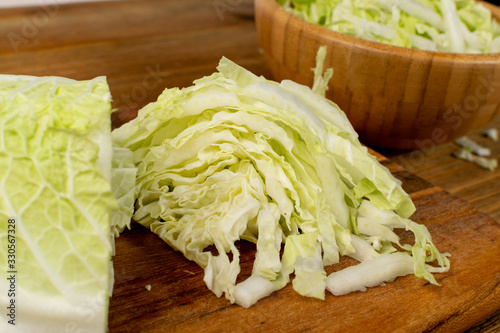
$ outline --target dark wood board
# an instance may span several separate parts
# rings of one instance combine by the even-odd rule
[[[116,240],[116,254],[113,260],[115,272],[115,287],[110,303],[109,326],[111,332],[229,332],[266,331],[283,332],[314,331],[345,332],[461,332],[500,309],[500,224],[464,201],[435,186],[373,151],[395,176],[403,181],[404,188],[412,197],[417,209],[411,220],[427,225],[438,250],[452,254],[450,272],[434,275],[442,286],[435,286],[412,275],[399,278],[392,283],[343,296],[334,296],[328,292],[325,301],[300,296],[292,288],[291,284],[247,309],[229,303],[224,297],[218,299],[203,283],[203,270],[196,264],[185,259],[182,254],[173,250],[157,236],[136,222]],[[240,242],[242,277],[250,273],[254,252],[252,243]],[[116,112],[113,118],[116,126],[136,116],[132,109]],[[339,264],[328,268],[330,272],[355,263],[344,257]],[[410,238],[407,232],[401,231],[402,240]]]

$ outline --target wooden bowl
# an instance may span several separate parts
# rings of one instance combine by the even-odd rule
[[[420,149],[447,142],[483,127],[500,113],[500,53],[488,54],[460,54],[428,51],[399,47],[370,41],[335,32],[308,22],[287,12],[273,0],[255,0],[255,18],[260,43],[267,63],[275,80],[289,79],[308,86],[312,86],[316,52],[320,46],[327,45],[325,68],[334,68],[334,73],[325,96],[335,102],[344,111],[359,135],[362,142],[367,145],[395,149]],[[495,18],[500,21],[500,8],[483,2],[492,12]]]

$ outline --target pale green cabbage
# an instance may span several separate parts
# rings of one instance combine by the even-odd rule
[[[435,51],[465,53],[500,53],[500,24],[492,18],[491,12],[481,4],[473,0],[276,0],[288,11],[312,23],[317,24],[338,32],[365,39],[398,46]]]
[[[331,288],[333,278],[326,277],[324,266],[338,263],[341,255],[348,255],[360,261],[368,262],[384,253],[395,252],[399,239],[392,229],[405,228],[415,233],[416,241],[414,246],[402,244],[403,253],[388,260],[411,262],[411,269],[403,272],[415,274],[437,284],[431,273],[449,269],[449,260],[437,251],[426,228],[409,220],[415,209],[410,197],[403,190],[400,182],[361,145],[354,130],[343,112],[333,103],[306,87],[286,80],[279,84],[259,77],[223,57],[215,74],[197,80],[191,87],[166,89],[155,102],[143,107],[136,118],[113,132],[115,146],[132,150],[137,172],[135,193],[136,199],[134,219],[154,232],[175,249],[204,268],[206,285],[219,297],[223,295],[230,301],[246,307],[286,285],[294,272],[293,288],[302,295],[324,299],[327,282]],[[256,243],[256,252],[252,275],[243,282],[236,283],[240,269],[238,248],[234,243],[241,239]],[[324,92],[326,79],[317,67],[316,86],[319,92]],[[373,225],[362,229],[360,221],[362,217]],[[390,279],[400,275],[399,271],[385,275]],[[437,260],[438,269],[427,264]],[[317,55],[321,64],[324,50]]]
[[[112,148],[110,131],[111,96],[105,77],[100,77],[87,81],[78,81],[57,77],[42,77],[0,75],[0,222],[0,269],[3,275],[0,281],[0,306],[3,310],[0,325],[0,332],[105,332],[107,328],[108,301],[113,280],[111,261],[113,246],[110,225],[110,211],[118,208],[110,185]],[[15,220],[15,248],[15,263],[7,265],[7,244],[12,244],[8,238],[8,219]],[[15,326],[7,322],[12,318],[4,315],[13,298],[16,306]],[[6,273],[13,270],[16,282],[15,295],[7,292],[10,288],[10,281],[6,280]]]
[[[115,237],[119,237],[120,233],[126,229],[130,229],[131,218],[134,212],[135,192],[135,182],[137,170],[133,161],[133,156],[130,149],[119,147],[113,147],[111,181],[113,195],[117,199],[118,207],[111,211],[111,224],[112,232]]]

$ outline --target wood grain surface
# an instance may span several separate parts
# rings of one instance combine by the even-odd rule
[[[411,276],[400,279],[385,286],[339,298],[329,295],[325,303],[300,297],[289,286],[248,310],[229,305],[226,300],[215,298],[203,284],[201,269],[171,249],[156,236],[137,224],[117,239],[117,254],[114,258],[116,281],[110,309],[110,332],[221,331],[275,330],[280,331],[328,331],[351,328],[355,331],[377,331],[376,323],[400,332],[446,331],[495,332],[500,329],[499,300],[499,272],[500,171],[490,172],[470,163],[455,159],[451,155],[456,146],[451,143],[404,152],[396,151],[378,151],[391,158],[383,162],[402,180],[418,206],[413,219],[428,225],[440,250],[452,253],[452,271],[437,276],[443,287],[435,287]],[[122,1],[0,10],[0,74],[56,75],[85,80],[100,75],[106,75],[114,98],[113,107],[122,110],[112,115],[116,125],[132,118],[138,108],[154,100],[165,87],[189,86],[193,80],[213,72],[220,58],[225,56],[257,74],[272,78],[259,47],[255,25],[242,1],[216,0],[145,0],[141,1]],[[494,157],[499,158],[500,143],[484,140],[479,131],[471,136],[492,148]],[[242,264],[247,271],[251,261],[252,246],[242,242],[242,251],[250,256]],[[487,126],[500,127],[498,119]]]

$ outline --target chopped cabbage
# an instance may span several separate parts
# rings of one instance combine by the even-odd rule
[[[0,332],[60,332],[68,330],[82,332],[105,332],[107,328],[108,301],[113,278],[111,261],[112,243],[110,228],[110,211],[118,208],[110,186],[111,172],[111,97],[105,77],[100,77],[87,81],[78,81],[57,77],[42,77],[0,75],[0,182],[0,269],[10,280],[3,275],[0,281],[0,307],[4,310],[0,322]],[[5,308],[9,314],[5,318]]]
[[[479,156],[490,156],[492,151],[488,148],[482,146],[473,140],[466,136],[464,136],[454,140],[454,143],[475,154]]]
[[[367,287],[373,287],[381,284],[385,282],[389,282],[400,276],[404,276],[413,273],[413,259],[406,253],[398,252],[382,254],[376,258],[368,261],[363,262],[357,265],[348,267],[329,275],[326,282],[327,289],[335,295],[340,296],[355,291],[365,291]]]
[[[119,237],[119,234],[126,228],[130,229],[131,218],[134,212],[135,192],[135,181],[137,170],[133,161],[133,156],[130,149],[119,147],[113,147],[112,163],[111,182],[113,195],[117,199],[118,207],[112,210],[111,215],[111,224],[112,232],[115,237]]]
[[[463,148],[462,148],[453,152],[453,156],[467,161],[475,163],[481,167],[485,169],[487,169],[491,171],[495,171],[498,165],[498,163],[497,159],[493,158],[488,158],[480,156],[474,155],[470,150]]]
[[[278,3],[291,13],[308,21],[330,29],[334,31],[347,34],[364,39],[399,46],[434,51],[464,53],[500,53],[500,24],[492,18],[491,12],[484,6],[474,0],[333,0],[329,1],[321,0],[278,0]]]
[[[498,130],[495,128],[490,128],[484,132],[484,135],[488,138],[494,141],[494,142],[498,142],[499,141]]]
[[[137,170],[134,220],[149,228],[171,246],[204,268],[206,286],[219,297],[223,295],[231,302],[247,307],[289,283],[294,272],[293,288],[301,295],[324,299],[327,284],[333,284],[326,274],[324,266],[338,263],[341,256],[347,255],[365,263],[397,250],[391,243],[400,243],[392,228],[405,228],[416,234],[415,245],[397,244],[413,264],[405,272],[415,274],[437,284],[431,273],[449,269],[449,260],[436,249],[426,228],[409,220],[415,208],[408,194],[404,192],[399,181],[360,144],[356,133],[342,111],[333,103],[306,87],[287,80],[277,83],[255,75],[223,57],[216,73],[198,80],[191,87],[166,89],[157,100],[141,109],[138,117],[112,132],[115,146],[131,149]],[[235,242],[241,239],[255,243],[256,252],[251,277],[238,283],[240,252]],[[321,93],[325,91],[325,78],[317,67],[315,88]],[[363,217],[374,226],[362,229],[360,221]],[[427,263],[438,260],[439,270]],[[394,279],[401,272],[386,274]],[[322,62],[323,52],[318,55],[318,65]],[[382,217],[373,217],[373,211]]]

